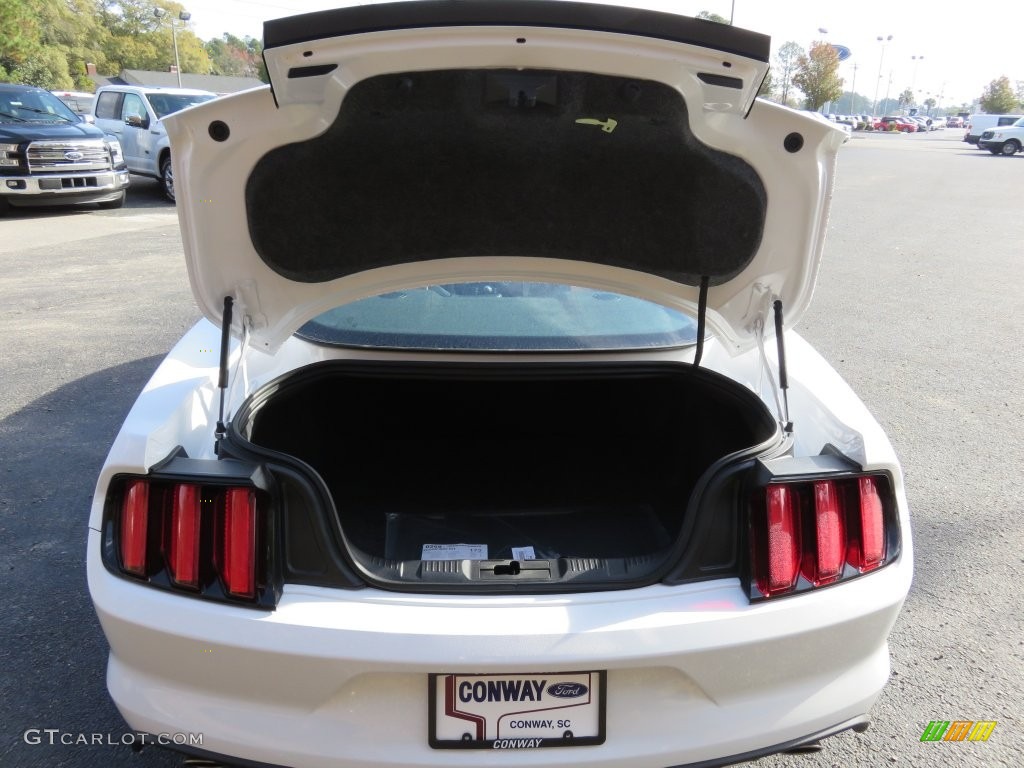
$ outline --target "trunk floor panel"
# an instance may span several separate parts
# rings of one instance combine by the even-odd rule
[[[486,512],[470,515],[421,515],[402,513],[386,513],[385,558],[389,560],[419,560],[426,544],[485,544],[490,559],[514,559],[512,548],[533,547],[536,559],[554,559],[562,557],[619,558],[651,554],[670,545],[671,538],[650,507],[621,508],[617,506],[604,508],[568,509],[537,509],[508,512]],[[594,537],[595,529],[601,533]]]

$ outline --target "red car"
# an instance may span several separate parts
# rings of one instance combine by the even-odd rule
[[[918,125],[901,117],[886,116],[879,119],[874,126],[875,130],[883,131],[896,130],[908,133],[912,133],[918,131]]]

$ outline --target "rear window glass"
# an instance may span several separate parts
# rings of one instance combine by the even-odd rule
[[[428,350],[529,351],[563,351],[659,348],[690,345],[696,342],[696,320],[682,312],[635,297],[572,285],[529,282],[477,282],[437,285],[384,294],[344,305],[323,313],[301,327],[296,335],[311,341],[333,345]]]
[[[94,108],[94,113],[95,117],[103,119],[120,119],[120,109],[118,104],[121,94],[107,91],[100,94],[97,99]]]
[[[215,95],[191,95],[151,93],[148,96],[151,105],[159,120],[167,115],[213,99]]]

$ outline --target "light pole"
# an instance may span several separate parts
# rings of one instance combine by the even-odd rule
[[[911,89],[912,94],[916,83],[916,75],[918,67],[925,57],[922,55],[912,55],[911,58],[914,63],[912,74]]]
[[[175,58],[175,68],[178,86],[182,87],[181,72],[178,49],[176,41],[176,29],[174,17],[170,17],[170,21],[172,32],[172,39]],[[163,17],[167,12],[165,8],[155,7],[154,14],[158,19]],[[186,11],[181,11],[178,16],[179,20],[186,22],[191,18],[191,14]]]
[[[850,97],[849,112],[852,114],[854,111],[853,106],[854,108],[855,89],[856,77],[858,66],[855,62],[853,65],[853,75],[850,92]]]
[[[878,36],[877,39],[881,44],[881,53],[875,92],[872,112],[873,116],[877,115],[878,105],[878,90],[882,77],[882,70],[884,59],[885,45],[894,38],[891,34],[886,37]]]
[[[821,35],[823,39],[819,41],[813,41],[810,49],[808,52],[809,57],[816,43],[823,43],[827,44],[828,29],[820,26],[817,31]],[[817,109],[819,111],[826,114],[831,102],[827,102]]]

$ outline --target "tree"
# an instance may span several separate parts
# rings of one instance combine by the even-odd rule
[[[102,68],[106,62],[102,47],[110,33],[100,23],[99,6],[96,0],[63,0],[57,3],[50,0],[30,0],[35,6],[35,14],[41,30],[40,42],[45,52],[58,54],[65,64],[59,64],[56,57],[50,59],[53,63],[52,69],[66,75],[72,81],[64,87],[91,92],[95,86],[86,74],[86,63],[92,63]]]
[[[757,96],[772,100],[774,93],[773,73],[769,70],[758,89]]]
[[[154,14],[154,8],[159,7],[166,11],[167,15],[177,19],[184,6],[167,0],[102,0],[101,16],[103,25],[116,36],[139,36],[156,31],[161,25],[161,19]]]
[[[92,91],[92,82],[86,77],[85,62],[102,62],[102,40],[109,34],[99,23],[100,8],[96,0],[0,0],[0,70],[5,70],[4,79],[51,88],[75,88]]]
[[[820,41],[812,44],[809,55],[800,57],[796,73],[793,77],[793,82],[806,96],[807,108],[817,112],[824,104],[837,100],[842,94],[843,79],[838,76],[839,58],[838,53],[832,45]]]
[[[21,0],[0,0],[0,67],[10,71],[30,57],[39,47],[39,33],[38,24],[29,7]]]
[[[800,59],[806,55],[804,49],[795,42],[785,42],[776,53],[775,62],[775,68],[778,73],[777,89],[781,89],[780,100],[782,104],[789,104],[789,92],[794,76],[797,71]]]
[[[256,78],[260,76],[260,72],[262,61],[262,45],[260,41],[249,37],[242,39],[225,32],[220,39],[216,38],[206,43],[205,48],[211,61],[213,74],[250,77]]]
[[[870,112],[872,108],[872,100],[868,97],[849,91],[844,91],[838,102],[847,113],[854,114],[865,114]]]
[[[923,105],[926,109],[926,114],[931,115],[932,110],[937,106],[937,102],[935,98],[929,96],[923,103]]]
[[[984,112],[992,114],[1010,113],[1015,112],[1019,105],[1019,101],[1010,84],[1008,77],[1003,76],[990,82],[980,98],[980,107]]]
[[[40,87],[48,90],[69,89],[73,87],[73,80],[69,74],[67,59],[57,49],[43,49],[21,63],[10,72],[10,78],[13,82]]]
[[[913,92],[910,88],[907,88],[898,96],[897,103],[900,109],[910,106],[915,104],[915,98]]]
[[[211,63],[202,43],[188,28],[188,23],[178,20],[184,5],[171,0],[102,0],[101,22],[111,32],[103,52],[107,61],[105,73],[114,74],[122,69],[135,69],[167,71],[174,62],[174,46],[171,24],[177,29],[178,58],[182,72],[207,73],[211,72]],[[158,18],[153,11],[158,6],[167,12]]]

